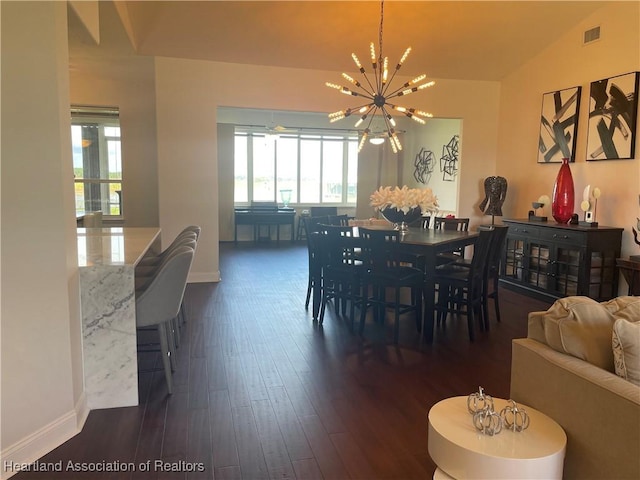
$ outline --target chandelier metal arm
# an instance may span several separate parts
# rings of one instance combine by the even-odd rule
[[[370,128],[374,117],[378,115],[382,116],[391,147],[394,153],[403,148],[394,128],[396,124],[389,110],[395,110],[420,123],[426,123],[422,117],[431,117],[431,114],[412,108],[402,107],[389,102],[390,99],[406,95],[431,86],[435,83],[429,82],[418,85],[427,76],[421,75],[395,89],[391,89],[391,85],[403,63],[409,55],[411,48],[407,48],[389,78],[388,63],[388,57],[383,56],[383,40],[384,0],[382,0],[380,7],[379,46],[377,54],[374,42],[370,43],[370,58],[373,71],[371,71],[371,79],[355,54],[351,55],[364,79],[363,84],[344,73],[342,75],[359,90],[355,91],[339,85],[327,83],[329,87],[334,88],[345,94],[367,98],[371,103],[366,103],[354,108],[350,108],[329,114],[330,121],[333,122],[349,116],[357,111],[361,116],[354,126],[357,128],[368,119],[357,149],[360,151],[367,137],[371,132]]]

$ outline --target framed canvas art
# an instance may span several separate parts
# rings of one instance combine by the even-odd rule
[[[632,72],[627,74],[592,82],[590,87],[587,156],[587,161],[617,159],[629,159],[634,157],[637,115],[639,82],[640,72]]]
[[[578,86],[543,94],[538,154],[538,163],[561,163],[563,158],[568,158],[570,162],[575,162],[575,149],[579,107],[580,101],[581,87]]]

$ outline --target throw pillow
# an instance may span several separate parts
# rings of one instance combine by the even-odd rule
[[[611,311],[603,305],[588,297],[580,296],[572,296],[557,300],[548,310],[544,318],[544,332],[547,344],[557,351],[569,354],[611,372],[614,372],[613,355],[611,344],[612,328],[615,318]]]
[[[639,386],[640,386],[640,321],[631,322],[623,318],[618,318],[613,325],[612,339],[615,373],[619,376]]]

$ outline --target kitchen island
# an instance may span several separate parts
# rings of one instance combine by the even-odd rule
[[[94,409],[133,406],[138,404],[138,389],[136,343],[135,296],[134,270],[141,258],[148,254],[158,253],[160,248],[160,228],[145,228],[114,227],[110,228],[77,228],[79,278],[81,301],[83,344],[84,386],[88,407]]]

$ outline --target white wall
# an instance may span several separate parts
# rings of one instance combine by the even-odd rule
[[[82,37],[83,26],[73,25],[73,32],[78,38],[72,38],[70,49],[71,63],[70,76],[71,104],[120,107],[121,149],[123,161],[123,190],[122,197],[125,226],[132,227],[159,226],[157,162],[155,113],[154,58],[136,55],[130,46],[125,32],[111,2],[100,2],[100,24],[111,26],[102,31],[99,45],[95,45],[87,33]],[[163,234],[163,242],[169,243],[172,239]],[[75,15],[70,15],[70,22],[79,22]]]
[[[216,107],[221,106],[298,111],[327,112],[344,108],[345,97],[326,87],[323,82],[338,77],[340,73],[244,65],[171,58],[156,58],[156,79],[158,139],[158,168],[160,191],[160,225],[164,232],[177,232],[185,214],[198,221],[210,236],[205,243],[199,241],[200,271],[213,276],[219,275],[217,243],[220,237],[218,226],[218,202],[218,162],[233,160],[218,158],[216,118]],[[494,163],[497,132],[499,85],[494,82],[482,82],[441,80],[432,89],[413,96],[411,104],[416,108],[428,110],[438,117],[464,118],[465,133],[464,142],[465,168],[460,175],[460,198],[458,209],[460,215],[472,217],[476,224],[482,219],[474,207],[482,193],[480,180],[495,173]],[[395,185],[398,181],[398,163],[403,161],[402,153],[397,156],[375,146],[364,146],[359,165],[358,216],[367,217],[373,213],[368,204],[369,195],[380,185]]]
[[[509,180],[509,190],[503,210],[506,217],[525,219],[532,203],[543,194],[550,196],[560,164],[537,164],[537,149],[543,93],[582,85],[582,93],[577,134],[576,161],[570,165],[576,192],[576,212],[580,212],[579,205],[582,191],[587,184],[601,188],[602,196],[598,204],[597,221],[602,225],[624,227],[622,256],[639,253],[632,239],[631,230],[638,216],[638,195],[640,188],[638,150],[640,146],[640,121],[636,134],[636,156],[631,160],[586,161],[587,130],[590,82],[634,71],[640,70],[640,2],[616,2],[602,8],[575,27],[569,30],[555,43],[504,80],[502,86],[497,172]],[[582,32],[596,25],[601,25],[601,40],[582,47]],[[619,290],[626,293],[626,284]],[[547,207],[547,215],[551,218],[550,211]]]
[[[408,154],[405,158],[401,177],[403,183],[410,187],[431,188],[438,198],[439,208],[442,215],[457,213],[458,191],[458,175],[452,176],[447,176],[447,180],[444,180],[440,159],[443,155],[443,147],[449,143],[455,135],[459,135],[459,148],[462,146],[461,132],[462,122],[457,119],[438,119],[429,119],[425,125],[417,125],[412,128],[410,142],[406,149]],[[414,176],[415,166],[415,158],[422,148],[433,153],[434,162],[433,171],[425,185],[417,181]],[[458,169],[464,164],[461,154],[458,158]],[[466,194],[463,200],[465,203],[472,199]]]
[[[31,462],[77,433],[86,417],[83,392],[81,336],[73,179],[71,155],[67,38],[67,4],[63,2],[2,2],[0,6],[2,45],[1,69],[2,159],[1,184],[2,242],[1,261],[1,420],[0,452],[2,477],[9,476],[4,467],[6,461]]]

